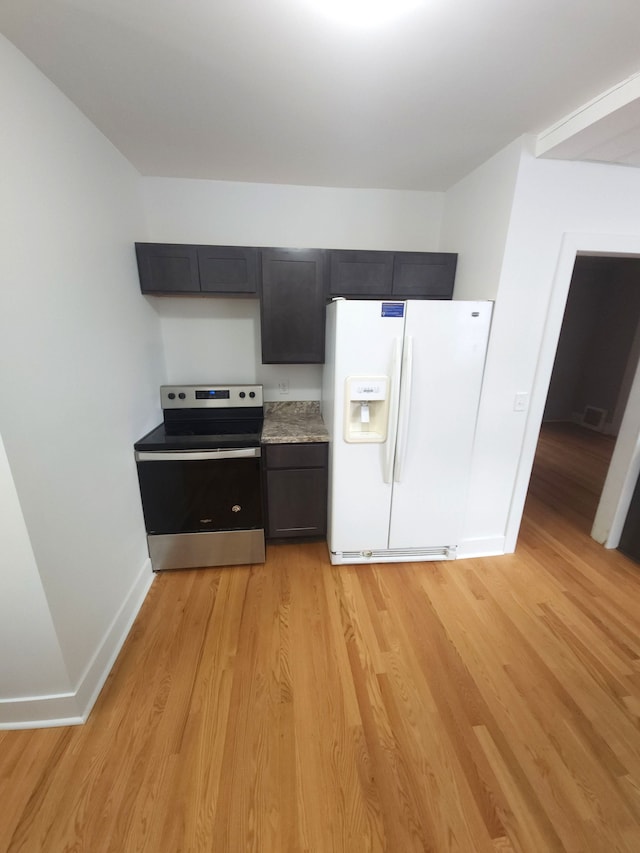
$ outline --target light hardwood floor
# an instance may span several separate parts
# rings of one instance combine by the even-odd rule
[[[617,552],[608,552],[587,537],[613,442],[593,434],[548,427],[542,438],[516,555],[458,562],[331,568],[323,544],[269,547],[267,565],[159,575],[86,726],[0,734],[0,851],[103,853],[210,851],[214,853],[335,853],[435,851],[640,852],[640,567]]]

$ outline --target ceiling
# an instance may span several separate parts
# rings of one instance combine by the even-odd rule
[[[443,191],[523,133],[539,134],[602,93],[640,70],[640,2],[633,0],[429,0],[386,26],[357,28],[332,22],[311,0],[0,0],[0,31],[31,60],[88,116],[143,175],[347,187]]]

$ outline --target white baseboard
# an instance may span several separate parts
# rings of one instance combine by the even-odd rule
[[[74,691],[69,693],[53,695],[28,697],[0,701],[0,730],[38,728],[82,724],[86,721],[111,670],[155,577],[152,571],[150,562],[147,558],[128,594],[105,634]]]
[[[0,705],[0,730],[10,730],[40,728],[59,726],[78,725],[85,721],[80,713],[75,693],[66,693],[44,696],[27,697],[18,699],[1,700]]]
[[[505,536],[499,537],[490,537],[464,540],[458,545],[457,552],[457,559],[467,559],[492,556],[497,556],[505,554]]]

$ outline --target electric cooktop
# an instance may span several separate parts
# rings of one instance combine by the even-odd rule
[[[189,386],[162,386],[160,390],[164,421],[134,444],[135,450],[156,451],[204,450],[238,447],[259,447],[264,416],[262,386],[256,385],[193,385]]]

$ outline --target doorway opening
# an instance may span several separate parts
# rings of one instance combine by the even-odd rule
[[[610,517],[599,524],[607,530],[605,537],[598,529],[596,517],[607,513],[607,507],[601,508],[603,492],[637,371],[640,354],[640,260],[636,257],[578,256],[575,260],[549,385],[528,493],[564,516],[581,531],[603,542],[609,538]],[[611,548],[618,544],[606,542]]]

